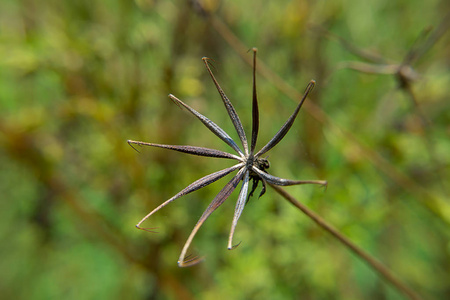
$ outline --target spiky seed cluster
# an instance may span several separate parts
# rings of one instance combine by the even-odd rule
[[[233,245],[233,237],[236,226],[249,196],[252,195],[259,181],[263,182],[263,189],[260,196],[265,192],[266,184],[284,186],[306,184],[313,184],[326,185],[327,181],[309,180],[290,180],[281,178],[268,174],[266,170],[269,166],[268,159],[260,157],[270,150],[280,142],[290,129],[303,103],[314,86],[316,81],[311,80],[307,86],[304,94],[294,112],[275,135],[262,149],[255,153],[255,149],[259,128],[259,114],[256,87],[256,57],[257,49],[253,47],[253,74],[252,119],[252,132],[250,148],[241,122],[233,106],[214,76],[211,70],[206,57],[202,59],[219,93],[227,111],[242,143],[243,151],[226,132],[213,122],[171,94],[168,97],[179,106],[186,109],[196,117],[212,132],[236,151],[237,155],[209,148],[184,145],[167,145],[128,140],[130,146],[136,145],[158,147],[200,156],[215,157],[238,160],[238,164],[205,176],[192,183],[177,194],[160,205],[143,218],[136,226],[139,229],[151,231],[151,228],[144,228],[140,225],[156,212],[173,201],[183,196],[206,186],[234,171],[238,170],[237,174],[226,184],[213,200],[198,221],[187,240],[183,248],[178,261],[180,267],[190,266],[199,262],[203,258],[186,256],[187,251],[196,233],[205,221],[230,195],[236,188],[241,180],[243,181],[236,205],[228,242],[228,249],[234,249],[237,245]],[[253,179],[253,188],[248,196],[249,180]]]

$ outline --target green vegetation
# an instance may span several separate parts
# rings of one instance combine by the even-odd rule
[[[0,298],[9,299],[405,299],[403,295],[339,242],[270,188],[261,199],[253,198],[244,210],[235,233],[235,241],[243,241],[233,252],[226,249],[237,191],[204,223],[192,245],[193,254],[207,256],[205,262],[190,268],[177,268],[178,255],[199,216],[231,176],[171,203],[142,225],[157,228],[158,235],[138,230],[133,226],[146,214],[198,178],[232,164],[224,160],[191,156],[163,149],[139,148],[140,154],[127,145],[128,139],[158,143],[204,146],[230,152],[230,148],[208,131],[198,120],[172,103],[167,96],[170,92],[212,120],[235,138],[233,127],[200,58],[212,57],[216,77],[239,113],[248,135],[251,129],[251,47],[259,48],[257,82],[261,122],[258,149],[269,140],[293,111],[310,78],[318,82],[286,138],[269,153],[270,173],[284,178],[328,180],[327,190],[311,185],[284,188],[289,193],[386,266],[404,284],[426,299],[445,299],[450,290],[450,113],[450,32],[449,1],[267,1],[263,3],[209,0],[197,1],[55,1],[3,0],[0,4]]]

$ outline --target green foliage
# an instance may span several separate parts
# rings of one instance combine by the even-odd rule
[[[270,139],[296,107],[287,83],[301,93],[311,78],[318,82],[309,100],[327,115],[322,120],[308,102],[284,141],[269,153],[271,174],[292,179],[321,179],[329,181],[326,192],[316,186],[288,187],[289,192],[382,262],[405,283],[425,298],[444,299],[450,289],[449,198],[450,161],[449,112],[450,79],[448,54],[450,37],[447,31],[410,65],[421,77],[401,87],[395,74],[369,74],[368,64],[361,70],[350,70],[348,62],[368,62],[328,33],[341,37],[357,47],[384,57],[386,64],[400,64],[427,25],[439,29],[450,6],[446,1],[273,1],[262,3],[239,1],[198,1],[205,7],[203,14],[196,1],[23,1],[2,0],[0,4],[0,250],[0,296],[4,299],[399,299],[403,297],[348,250],[269,188],[264,197],[250,200],[237,226],[236,241],[243,240],[236,250],[226,251],[227,238],[233,214],[237,191],[209,218],[192,244],[194,253],[207,255],[204,263],[184,270],[175,266],[180,250],[200,215],[230,176],[174,202],[143,225],[158,228],[158,235],[136,230],[133,226],[155,207],[198,178],[230,165],[225,161],[195,157],[160,149],[140,149],[141,155],[127,145],[127,139],[169,144],[188,144],[230,150],[189,114],[175,106],[166,95],[174,94],[233,135],[233,128],[202,62],[203,55],[212,58],[218,80],[238,111],[248,134],[251,127],[251,68],[240,58],[252,59],[246,50],[257,46],[259,59],[269,68],[256,74],[261,123],[258,148]],[[425,37],[415,44],[418,48],[429,40]]]

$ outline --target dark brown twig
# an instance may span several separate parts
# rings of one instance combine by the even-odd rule
[[[415,300],[423,299],[422,298],[398,279],[390,270],[377,260],[356,245],[331,225],[318,215],[300,202],[282,188],[279,186],[268,184],[280,195],[302,211],[306,215],[318,225],[333,236],[353,252],[374,270],[380,274],[382,278],[395,287],[399,291],[410,299]]]

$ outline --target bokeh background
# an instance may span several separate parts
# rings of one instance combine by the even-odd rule
[[[251,47],[258,47],[259,67],[257,77],[261,124],[258,148],[268,141],[290,115],[310,78],[318,83],[286,138],[269,153],[272,174],[289,179],[328,179],[328,190],[315,186],[287,187],[290,193],[379,260],[411,288],[427,299],[446,299],[450,294],[450,205],[449,201],[450,127],[450,46],[448,1],[364,1],[350,0],[328,1],[161,1],[143,0],[63,1],[1,0],[0,7],[0,297],[4,299],[403,299],[402,295],[385,282],[351,252],[271,189],[262,198],[250,200],[237,227],[236,240],[243,243],[233,251],[225,250],[237,195],[237,191],[206,222],[192,244],[192,253],[207,256],[205,262],[190,268],[178,268],[176,263],[183,244],[205,208],[230,177],[180,199],[158,212],[145,226],[158,228],[158,235],[136,230],[135,224],[151,210],[199,177],[231,165],[229,160],[196,157],[160,149],[141,148],[139,154],[126,144],[128,139],[160,143],[204,146],[231,151],[195,118],[172,103],[167,96],[171,92],[235,136],[232,125],[200,58],[211,57],[217,78],[235,106],[248,132],[251,127]]]

